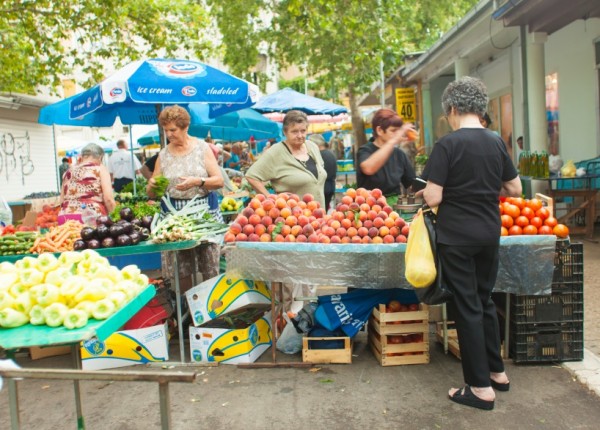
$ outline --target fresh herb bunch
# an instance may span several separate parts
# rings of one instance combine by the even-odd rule
[[[424,154],[419,155],[415,156],[415,163],[418,165],[424,165],[427,163],[428,159],[428,155]]]
[[[156,197],[156,199],[160,199],[164,195],[169,184],[169,180],[164,176],[163,175],[159,175],[155,178],[155,184],[152,188],[154,193]]]

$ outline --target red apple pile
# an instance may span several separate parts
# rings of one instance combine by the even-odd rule
[[[344,243],[404,243],[407,239],[409,226],[387,203],[380,190],[376,189],[369,191],[363,188],[351,189],[346,190],[340,202],[329,215],[310,194],[306,194],[301,198],[297,195],[289,193],[272,194],[267,196],[260,194],[255,196],[233,222],[225,236],[225,242],[248,241],[277,242]]]

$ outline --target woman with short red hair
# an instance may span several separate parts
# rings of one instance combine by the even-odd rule
[[[406,132],[413,127],[403,122],[396,112],[390,109],[379,109],[374,115],[372,121],[373,141],[359,148],[357,155],[357,186],[371,190],[378,187],[387,198],[388,204],[394,205],[401,191],[400,186],[410,187],[416,175],[413,167],[407,155],[399,148],[400,144],[409,140],[406,136]]]

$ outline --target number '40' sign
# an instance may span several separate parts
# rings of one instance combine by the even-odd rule
[[[396,110],[399,116],[406,122],[416,122],[416,99],[414,91],[414,88],[410,87],[408,88],[396,88]]]

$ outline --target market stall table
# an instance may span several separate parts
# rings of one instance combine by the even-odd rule
[[[147,241],[134,245],[110,248],[102,248],[94,250],[105,257],[145,254],[168,251],[178,251],[190,249],[200,245],[201,241],[188,240],[190,241],[184,241],[155,244]],[[175,252],[174,257],[175,288],[177,308],[177,319],[179,339],[180,359],[183,363],[185,355],[185,346],[183,336],[183,332],[181,308],[181,297],[177,253]],[[17,255],[0,256],[0,262],[15,262],[27,256],[33,257],[37,257],[37,254],[21,254]],[[56,256],[61,255],[57,252]]]
[[[69,330],[63,327],[36,326],[29,324],[17,328],[5,329],[0,329],[0,347],[10,351],[20,348],[28,348],[36,346],[63,345],[67,344],[71,345],[75,369],[81,369],[80,348],[79,343],[95,336],[99,341],[104,341],[114,332],[118,330],[155,295],[155,289],[153,285],[149,286],[106,320],[100,320],[90,319],[87,325],[78,329]],[[9,383],[9,406],[12,417],[18,415],[18,407],[15,381],[11,379]],[[74,383],[78,428],[84,428],[79,386],[79,381],[74,379]]]
[[[228,274],[235,277],[257,280],[274,283],[308,284],[372,289],[413,288],[406,280],[404,257],[407,244],[331,244],[239,242],[226,250]],[[494,291],[517,294],[538,295],[550,294],[554,269],[554,259],[556,248],[556,236],[516,236],[502,237],[500,241],[500,258],[497,282]],[[508,328],[509,316],[509,300],[507,300],[506,313],[506,323]],[[275,350],[276,340],[274,335],[274,346]]]

